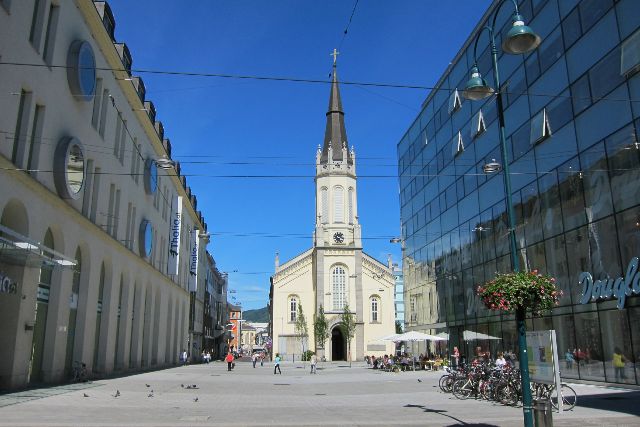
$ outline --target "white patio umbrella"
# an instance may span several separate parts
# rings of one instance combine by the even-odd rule
[[[396,337],[394,341],[407,341],[411,342],[428,340],[433,341],[441,341],[446,339],[437,336],[419,332],[415,331],[410,331]]]
[[[374,341],[398,341],[396,338],[402,334],[392,334],[373,340]]]
[[[501,338],[493,336],[488,335],[483,333],[466,330],[464,331],[463,332],[463,337],[464,341],[485,340],[501,340]]]
[[[445,332],[441,332],[441,333],[436,334],[436,336],[443,339],[444,340],[449,340],[449,334]]]

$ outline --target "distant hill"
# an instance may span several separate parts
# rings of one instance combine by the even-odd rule
[[[269,322],[269,314],[268,307],[263,307],[263,308],[251,310],[247,310],[242,312],[242,318],[250,322],[265,323]]]

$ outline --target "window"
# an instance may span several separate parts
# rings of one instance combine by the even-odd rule
[[[454,157],[458,155],[463,152],[465,148],[464,145],[461,134],[460,130],[454,137],[451,144],[452,146],[452,156]]]
[[[346,293],[346,272],[344,268],[340,266],[338,266],[333,269],[331,276],[332,285],[333,305],[333,310],[342,310],[347,303],[345,295]]]
[[[97,131],[99,126],[100,111],[102,103],[102,97],[103,93],[102,84],[103,80],[99,77],[96,81],[96,88],[95,92],[93,108],[92,117],[92,125]]]
[[[25,140],[27,137],[30,108],[33,93],[21,90],[20,95],[16,125],[14,133],[14,138],[12,154],[12,161],[17,167],[23,167]]]
[[[114,148],[113,152],[114,156],[118,157],[120,150],[120,142],[121,130],[123,119],[122,121],[122,116],[119,112],[118,115],[116,119],[116,128],[114,142]]]
[[[51,65],[55,43],[55,37],[56,37],[59,12],[59,6],[52,4],[50,6],[48,20],[46,29],[44,46],[43,51],[43,58],[48,65]]]
[[[297,307],[298,301],[297,297],[293,296],[292,295],[289,299],[289,307],[290,311],[289,322],[290,322],[292,323],[296,321],[297,317]]]
[[[334,187],[333,189],[334,215],[333,222],[340,223],[344,222],[344,204],[343,187]]]
[[[352,224],[354,223],[354,190],[353,188],[349,188],[348,193],[348,209],[349,223]]]
[[[109,89],[104,89],[102,95],[100,110],[100,120],[99,124],[98,129],[100,136],[104,138],[104,135],[106,123],[107,107],[107,103],[109,99]]]
[[[35,49],[40,53],[40,44],[41,40],[46,3],[46,0],[35,0],[30,31],[29,40]]]
[[[379,297],[376,296],[371,298],[371,322],[374,323],[379,322]]]
[[[34,169],[38,169],[43,125],[44,113],[45,107],[41,105],[36,105],[30,138],[27,163],[27,169],[31,170]],[[34,176],[37,172],[29,172]]]
[[[532,146],[538,143],[551,136],[551,129],[549,123],[548,116],[545,108],[531,119],[531,123],[530,142]]]
[[[471,127],[470,138],[474,139],[483,133],[486,129],[486,127],[483,115],[482,110],[478,110],[472,119],[471,123]]]
[[[95,167],[94,171],[93,182],[93,188],[91,192],[91,208],[89,213],[89,217],[91,221],[95,223],[96,219],[96,214],[99,196],[100,182],[101,172],[101,168]]]
[[[461,108],[461,101],[457,87],[451,95],[450,95],[448,107],[448,113],[451,114]]]

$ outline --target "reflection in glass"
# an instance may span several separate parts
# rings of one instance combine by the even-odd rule
[[[74,143],[69,150],[66,168],[66,178],[69,189],[73,195],[78,194],[82,187],[85,178],[84,169],[84,158],[82,150],[80,146]]]

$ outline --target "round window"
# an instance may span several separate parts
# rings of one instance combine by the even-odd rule
[[[145,163],[144,178],[145,191],[149,194],[154,194],[157,188],[157,183],[158,173],[157,166],[156,162],[152,159],[148,158]]]
[[[139,245],[140,255],[147,258],[151,256],[152,247],[153,243],[153,232],[151,224],[148,220],[143,220],[141,223],[139,233]]]
[[[70,46],[67,56],[67,76],[70,89],[75,98],[79,100],[89,101],[93,98],[96,87],[96,70],[95,57],[91,46],[88,42],[80,40],[75,40]]]
[[[85,162],[82,145],[76,138],[68,137],[62,139],[58,144],[54,157],[54,182],[59,195],[63,198],[68,199],[79,199],[85,180]]]

